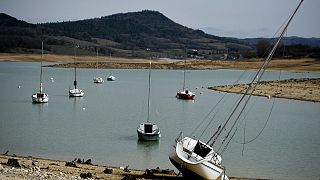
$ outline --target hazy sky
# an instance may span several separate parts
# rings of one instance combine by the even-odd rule
[[[208,33],[219,36],[240,37],[273,37],[274,34],[289,16],[301,0],[192,0],[97,0],[0,0],[0,11],[8,14],[22,20],[32,23],[52,22],[61,21],[78,20],[104,16],[111,15],[117,13],[134,12],[148,9],[158,11],[179,24],[196,29],[201,29]],[[302,5],[287,32],[287,36],[316,37],[320,38],[320,0],[304,0]]]

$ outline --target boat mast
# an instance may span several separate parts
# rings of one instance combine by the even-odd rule
[[[75,77],[74,84],[75,90],[77,85],[76,74],[76,62],[75,64],[76,60],[76,50],[77,46],[75,43],[74,52],[74,71]]]
[[[42,42],[41,53],[41,65],[40,78],[40,93],[42,93],[42,88],[43,90],[42,85],[42,68],[43,54],[43,40],[40,42]]]
[[[185,81],[186,67],[187,53],[187,47],[185,50],[185,56],[184,69],[184,73],[183,86],[183,92],[185,89]]]
[[[98,51],[99,49],[97,47],[96,54],[97,59],[96,64],[96,69],[98,69]]]
[[[228,138],[237,121],[239,120],[241,115],[246,107],[251,97],[253,92],[264,73],[268,64],[269,64],[279,44],[291,21],[295,15],[297,11],[301,5],[303,1],[304,0],[301,0],[299,4],[289,19],[286,25],[282,31],[277,41],[270,52],[263,64],[255,75],[252,81],[249,85],[249,87],[243,95],[231,113],[228,117],[222,128],[221,127],[218,131],[217,135],[215,134],[211,137],[207,143],[208,143],[213,139],[213,141],[211,144],[211,146],[215,143],[217,139],[225,129],[225,128],[229,121],[233,116],[243,100],[244,100],[245,96],[249,95],[241,109],[238,115],[232,125],[232,126],[222,143],[224,142],[224,140]],[[215,136],[214,140],[213,138],[213,137]]]
[[[149,70],[148,85],[148,108],[147,106],[148,111],[147,118],[147,122],[149,122],[150,114],[150,97],[151,85],[150,87],[151,81],[151,58],[150,56],[149,66]]]

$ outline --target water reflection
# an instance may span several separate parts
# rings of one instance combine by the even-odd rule
[[[48,103],[31,103],[32,105],[32,107],[34,110],[35,108],[38,115],[37,117],[39,118],[36,118],[40,121],[45,120],[43,119],[47,119],[48,115]]]
[[[69,100],[72,101],[73,112],[74,112],[78,111],[76,110],[80,108],[81,110],[85,110],[85,106],[83,104],[83,97],[69,97]]]
[[[157,158],[156,157],[158,153],[157,153],[159,150],[160,141],[139,141],[138,139],[137,144],[137,149],[139,152],[143,152],[143,157],[140,158],[140,160],[144,165],[148,165],[145,167],[151,167],[155,165],[154,163]]]

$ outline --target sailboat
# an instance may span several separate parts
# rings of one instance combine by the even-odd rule
[[[112,75],[112,71],[110,69],[110,74],[107,78],[107,81],[115,81],[116,79],[116,77]],[[111,58],[111,53],[110,55],[110,60]]]
[[[156,124],[149,122],[150,116],[150,94],[151,86],[150,88],[151,80],[151,60],[150,58],[149,74],[148,93],[148,97],[147,118],[147,122],[144,122],[139,125],[137,129],[138,136],[139,140],[148,141],[156,141],[160,139],[161,135],[160,130]]]
[[[77,88],[76,70],[76,63],[75,65],[76,57],[76,48],[78,48],[78,46],[75,46],[74,49],[74,71],[75,77],[73,85],[74,85],[74,89],[69,89],[69,97],[83,97],[84,93],[82,90]]]
[[[186,51],[186,55],[184,65],[184,74],[183,83],[183,87],[182,91],[178,92],[177,93],[176,97],[179,99],[189,100],[193,100],[195,96],[195,94],[187,89],[185,87],[185,83],[186,67],[187,52],[187,48]]]
[[[98,77],[94,77],[93,79],[94,83],[100,83],[98,84],[104,83],[104,81],[102,77],[96,76]],[[97,47],[96,57],[97,56],[96,68],[98,71],[98,49]]]
[[[115,76],[111,75],[107,77],[107,80],[110,81],[115,81],[116,80]]]
[[[189,177],[193,176],[202,178],[203,179],[228,179],[225,172],[226,168],[222,164],[222,159],[221,154],[214,150],[213,145],[216,145],[216,143],[221,142],[218,146],[218,151],[224,152],[227,147],[237,131],[237,124],[244,111],[245,110],[254,90],[264,73],[268,64],[269,64],[287,28],[303,1],[301,1],[292,14],[287,22],[280,35],[277,41],[262,65],[253,78],[245,93],[241,97],[225,120],[217,129],[207,142],[204,142],[198,139],[189,137],[183,137],[181,132],[176,140],[176,144],[172,148],[169,157],[171,162],[184,176]],[[223,138],[222,134],[226,135]]]
[[[48,94],[47,94],[43,92],[42,79],[42,68],[43,52],[43,42],[42,40],[42,45],[41,60],[41,64],[40,79],[40,87],[39,92],[36,93],[32,95],[32,102],[35,103],[47,103],[49,99]]]

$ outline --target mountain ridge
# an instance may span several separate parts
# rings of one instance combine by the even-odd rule
[[[217,59],[226,58],[226,53],[231,59],[242,57],[253,57],[255,53],[258,40],[266,40],[257,38],[253,39],[242,39],[222,37],[208,34],[200,30],[195,30],[177,23],[157,11],[146,10],[135,12],[121,13],[95,18],[73,21],[53,22],[37,24],[33,24],[22,21],[3,13],[0,14],[0,37],[2,40],[0,43],[0,52],[31,53],[39,52],[41,48],[41,40],[43,40],[45,45],[45,53],[73,55],[75,44],[80,46],[76,52],[80,55],[94,55],[98,48],[100,54],[121,57],[141,57],[145,58],[149,56],[179,59],[185,58],[186,52],[186,48],[188,57],[194,58]],[[299,42],[307,43],[302,38]]]
[[[63,54],[72,54],[74,44],[80,44],[81,47],[79,53],[91,55],[97,47],[102,54],[125,57],[147,57],[151,55],[160,57],[179,58],[185,57],[185,48],[190,49],[189,54],[198,57],[207,57],[211,56],[213,50],[217,50],[226,52],[230,49],[235,52],[246,51],[251,49],[251,47],[235,40],[225,38],[207,34],[200,30],[195,30],[179,24],[173,21],[157,11],[145,10],[137,12],[120,13],[99,18],[71,21],[56,22],[37,24],[32,24],[12,18],[10,20],[17,23],[1,23],[9,19],[8,15],[0,19],[0,23],[4,30],[0,30],[0,35],[4,40],[0,46],[0,52],[14,52],[40,48],[35,44],[40,43],[42,37],[45,42],[45,50],[52,53]],[[198,51],[190,51],[195,48]],[[149,53],[145,49],[150,49]],[[27,35],[23,32],[29,32]]]

